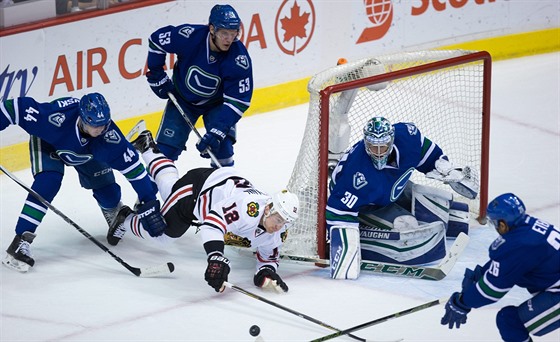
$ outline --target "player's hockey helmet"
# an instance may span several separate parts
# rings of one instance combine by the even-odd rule
[[[392,125],[385,117],[372,117],[366,124],[363,129],[364,137],[364,141],[366,152],[371,158],[375,168],[381,170],[386,164],[393,147],[395,133]]]
[[[497,223],[500,220],[504,221],[509,227],[513,227],[525,216],[526,208],[524,204],[519,197],[512,193],[506,193],[497,197],[488,204],[487,213],[488,218],[493,221],[495,227],[498,227]]]
[[[110,109],[108,104],[102,94],[96,93],[90,93],[82,97],[80,101],[80,114],[81,120],[89,126],[98,127],[107,125],[111,120],[110,113]]]
[[[271,201],[272,202],[272,206],[270,210],[269,215],[276,213],[278,213],[286,222],[289,225],[293,224],[298,217],[299,205],[299,198],[294,194],[285,189],[277,193],[273,194]]]
[[[209,24],[213,25],[215,30],[222,29],[240,30],[241,21],[237,13],[233,7],[229,5],[215,5],[211,10],[209,18]]]

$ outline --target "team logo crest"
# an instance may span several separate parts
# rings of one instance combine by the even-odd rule
[[[260,226],[255,229],[255,237],[258,237],[263,234],[266,233],[266,230],[262,229]]]
[[[403,192],[405,188],[408,181],[412,175],[415,169],[412,167],[406,171],[394,184],[391,191],[391,195],[390,200],[393,202],[397,200]]]
[[[191,26],[187,26],[183,28],[179,31],[179,35],[180,34],[187,38],[190,38],[190,35],[194,32],[194,28]]]
[[[259,214],[259,207],[258,203],[254,202],[251,202],[247,204],[247,214],[251,217],[257,217]]]
[[[285,231],[280,234],[282,243],[284,243],[288,237],[288,230],[286,229]]]
[[[417,127],[414,124],[410,123],[406,123],[407,128],[410,135],[416,135],[418,131]]]
[[[69,150],[58,150],[57,153],[60,158],[66,165],[73,166],[81,165],[86,163],[93,159],[93,155],[89,154],[81,155]]]
[[[121,138],[119,134],[113,129],[105,133],[104,138],[104,140],[108,143],[115,144],[119,144],[121,140]]]
[[[492,251],[493,250],[497,250],[502,244],[506,242],[506,240],[501,236],[500,236],[494,240],[491,246]]]
[[[361,172],[357,172],[353,177],[353,187],[357,190],[361,189],[362,188],[368,184],[368,183],[365,177]]]
[[[240,67],[246,70],[249,68],[249,61],[246,55],[240,55],[235,58],[235,60],[236,64]]]
[[[66,118],[64,114],[62,113],[53,113],[55,114],[51,114],[48,118],[48,121],[52,124],[58,127],[61,127]]]

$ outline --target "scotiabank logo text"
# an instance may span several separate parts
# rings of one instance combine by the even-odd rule
[[[430,8],[430,4],[436,11],[443,11],[447,9],[448,5],[453,8],[460,8],[464,6],[469,2],[473,2],[477,4],[481,5],[485,3],[495,2],[495,0],[421,0],[415,2],[420,2],[420,5],[416,7],[414,6],[412,7],[411,14],[414,16],[422,15]]]

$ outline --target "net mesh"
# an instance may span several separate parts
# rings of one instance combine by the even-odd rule
[[[400,78],[376,85],[376,91],[365,87],[331,94],[329,98],[329,125],[337,125],[340,118],[340,104],[350,93],[354,97],[348,112],[348,122],[350,126],[350,139],[347,148],[363,138],[362,128],[372,116],[383,116],[393,123],[400,122],[414,122],[423,135],[439,145],[456,166],[470,165],[473,170],[480,170],[481,164],[482,109],[484,66],[482,60]],[[324,229],[324,223],[318,224],[318,212],[326,210],[324,201],[318,197],[319,187],[327,188],[327,184],[319,184],[319,168],[326,165],[319,165],[319,143],[321,131],[328,132],[330,127],[323,127],[319,92],[329,86],[373,76],[371,65],[377,65],[375,73],[379,73],[379,64],[385,72],[400,70],[468,54],[473,51],[454,50],[450,51],[427,51],[397,54],[364,59],[330,68],[312,77],[307,85],[310,96],[307,122],[299,153],[287,188],[297,194],[300,200],[299,218],[294,227],[290,228],[289,236],[283,247],[283,253],[287,254],[313,257],[317,256],[317,229]],[[423,174],[416,172],[410,179],[414,182],[452,191],[448,186],[438,181],[427,179]],[[478,214],[480,202],[478,198],[471,201],[460,198],[469,204],[470,212]]]

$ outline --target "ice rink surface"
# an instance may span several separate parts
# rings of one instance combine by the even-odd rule
[[[137,278],[54,213],[48,212],[31,247],[37,264],[25,275],[0,266],[0,341],[304,341],[330,334],[331,330],[232,290],[217,294],[203,279],[207,259],[193,227],[175,244],[165,248],[129,235],[112,251],[135,267],[145,267],[172,261],[177,270],[167,278]],[[493,66],[489,197],[505,192],[514,192],[523,199],[530,213],[558,226],[560,222],[560,52],[497,62]],[[478,227],[470,230],[471,241],[447,278],[436,282],[362,273],[357,281],[330,280],[328,270],[309,265],[281,262],[280,273],[291,289],[286,295],[264,292],[253,286],[254,259],[227,246],[226,255],[232,260],[229,282],[340,329],[346,329],[459,291],[464,269],[486,261],[488,245],[498,236],[490,227]],[[239,122],[235,159],[237,168],[260,189],[269,192],[277,191],[287,183],[298,152],[306,121],[307,104],[245,118]],[[376,341],[403,339],[407,341],[500,341],[494,316],[502,306],[517,304],[529,298],[525,290],[515,288],[498,303],[470,312],[467,323],[458,330],[450,330],[438,323],[445,310],[441,305],[355,332],[357,336]],[[52,204],[105,245],[106,224],[90,192],[79,187],[75,170],[67,167],[62,189]],[[3,174],[0,178],[0,249],[5,250],[13,238],[15,224],[27,193]],[[197,156],[192,136],[187,149],[177,164],[180,172],[209,164]],[[125,204],[133,205],[136,197],[130,185],[118,174]],[[533,337],[535,341],[560,341],[560,330],[543,337]],[[33,179],[28,169],[14,173],[30,186]],[[248,334],[252,324],[260,325],[261,333],[258,339]],[[335,340],[352,341],[345,336]]]

